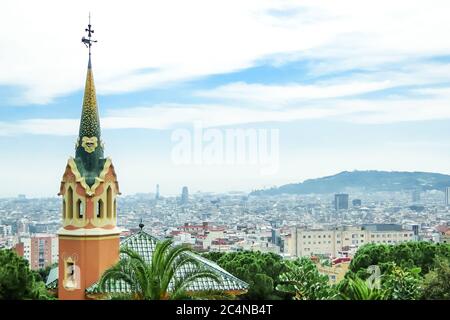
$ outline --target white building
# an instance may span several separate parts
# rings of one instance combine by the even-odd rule
[[[445,192],[445,204],[446,206],[450,206],[450,187],[446,187]]]
[[[367,243],[372,243],[395,244],[410,241],[414,241],[414,232],[411,230],[404,230],[400,225],[384,224],[372,224],[374,225],[353,226],[334,228],[336,229],[318,229],[296,228],[292,230],[290,239],[288,241],[288,245],[287,252],[292,256],[302,256],[323,255],[333,257],[339,257],[343,253],[354,254],[359,247]]]
[[[196,241],[196,238],[191,235],[190,233],[186,232],[181,232],[179,233],[173,237],[174,244],[178,245],[181,244],[186,244],[195,245]]]
[[[12,226],[8,225],[0,225],[0,238],[5,238],[12,235]]]
[[[234,250],[243,251],[259,251],[265,253],[270,253],[268,252],[279,254],[280,252],[280,247],[273,244],[269,242],[263,241],[257,241],[245,240],[247,241],[242,241],[238,243],[237,243],[233,246]]]

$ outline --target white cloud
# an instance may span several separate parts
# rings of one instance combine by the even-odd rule
[[[245,124],[272,123],[276,126],[281,123],[295,121],[313,119],[331,119],[335,120],[368,124],[373,124],[414,121],[450,119],[450,109],[447,104],[450,99],[450,87],[411,90],[419,96],[405,97],[387,97],[376,99],[345,99],[333,98],[297,104],[280,109],[269,108],[270,100],[258,108],[241,107],[237,105],[205,104],[171,104],[157,105],[150,107],[139,107],[110,110],[101,120],[102,128],[107,130],[118,129],[151,129],[160,130],[171,129],[182,126],[191,126],[200,121],[203,127],[237,126]],[[0,136],[23,134],[66,135],[77,135],[79,119],[29,119],[12,122],[0,122]]]
[[[28,119],[26,120],[22,120],[10,122],[0,122],[0,136],[11,136],[21,134],[28,134],[51,135],[73,135],[77,132],[79,124],[79,119]]]
[[[91,10],[98,43],[95,48],[94,64],[97,88],[100,94],[126,92],[219,73],[231,72],[257,64],[265,58],[276,64],[298,59],[311,59],[315,60],[308,72],[318,75],[364,67],[363,71],[312,83],[267,84],[238,82],[230,83],[208,90],[196,90],[193,95],[214,101],[196,104],[162,104],[116,110],[103,113],[102,124],[103,129],[137,128],[166,129],[200,120],[207,126],[221,126],[263,122],[280,122],[331,117],[342,120],[375,123],[449,118],[447,88],[429,88],[435,84],[449,83],[450,63],[426,62],[421,58],[450,53],[446,32],[450,27],[445,8],[450,6],[447,1],[379,1],[375,3],[364,1],[275,1],[166,1],[157,3],[134,1],[109,1],[106,9],[101,1],[82,1],[72,4],[46,0],[38,2],[6,0],[0,12],[0,85],[18,85],[24,89],[23,95],[14,98],[21,103],[48,103],[53,99],[82,88],[85,70],[86,50],[79,41],[86,21],[86,11]],[[72,135],[77,133],[79,119],[30,119],[0,123],[0,135],[31,134]],[[408,95],[394,94],[373,100],[355,99],[356,95],[403,86],[423,86],[408,91]]]
[[[207,90],[199,90],[193,93],[197,96],[222,100],[243,101],[247,104],[264,104],[282,106],[291,104],[299,101],[338,98],[348,98],[358,95],[388,89],[410,86],[425,86],[425,88],[411,91],[417,93],[434,90],[426,87],[450,82],[450,63],[430,63],[417,63],[406,65],[388,65],[386,69],[369,72],[358,72],[340,75],[310,84],[300,84],[296,83],[284,84],[267,84],[238,82],[230,83]]]
[[[196,122],[201,122],[204,127],[215,127],[267,122],[283,122],[295,120],[321,118],[342,113],[342,110],[338,110],[323,108],[305,108],[294,110],[257,110],[219,105],[163,105],[152,107],[139,107],[116,110],[101,119],[102,129],[154,129],[159,130],[172,128],[183,125],[192,125]],[[23,134],[64,135],[77,135],[79,119],[29,119],[8,123],[0,122],[0,136]]]
[[[93,23],[99,42],[94,50],[94,61],[98,93],[127,92],[208,75],[235,71],[255,65],[262,59],[270,57],[279,63],[290,59],[311,58],[324,60],[311,71],[318,73],[353,67],[376,68],[384,63],[438,54],[450,54],[450,44],[446,39],[450,24],[447,13],[450,5],[448,1],[344,1],[334,2],[317,0],[311,1],[189,1],[98,1],[83,0],[72,3],[46,0],[38,1],[4,0],[0,12],[0,84],[20,86],[25,90],[16,100],[25,103],[47,103],[56,97],[65,95],[82,88],[86,61],[86,51],[80,42],[88,10],[92,11]],[[151,68],[153,72],[140,72]]]
[[[260,105],[269,105],[273,107],[277,107],[303,100],[311,100],[333,98],[351,96],[384,89],[392,87],[391,81],[381,81],[379,82],[354,82],[339,84],[325,84],[303,85],[296,84],[278,85],[251,84],[240,82],[224,85],[211,90],[200,91],[194,94],[202,97],[228,99],[238,101],[244,101],[247,103]]]

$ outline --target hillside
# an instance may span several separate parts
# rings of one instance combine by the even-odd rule
[[[343,192],[354,189],[371,192],[378,191],[390,191],[413,190],[417,189],[422,190],[433,190],[431,189],[443,190],[450,185],[450,175],[436,173],[422,172],[372,171],[345,171],[335,175],[313,179],[306,180],[302,183],[288,184],[275,188],[253,191],[250,195],[266,195],[289,194],[329,193],[334,193]]]

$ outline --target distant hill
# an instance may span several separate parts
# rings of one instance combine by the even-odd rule
[[[330,176],[306,180],[301,183],[288,184],[275,188],[254,191],[249,195],[271,195],[284,194],[335,193],[358,189],[364,191],[382,191],[421,190],[431,190],[435,189],[444,191],[445,187],[450,186],[450,175],[436,173],[420,172],[372,171],[346,171]]]

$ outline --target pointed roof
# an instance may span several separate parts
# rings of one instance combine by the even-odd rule
[[[86,179],[86,183],[91,186],[95,183],[95,179],[100,173],[103,168],[105,162],[104,155],[103,144],[101,140],[101,132],[98,108],[91,59],[91,54],[89,54],[89,58],[86,79],[79,132],[79,135],[76,146],[76,151],[75,160],[77,167],[81,174]]]
[[[91,59],[91,55],[89,55],[88,67],[87,71],[85,87],[82,110],[79,132],[79,137],[97,137],[100,141],[100,132],[101,134],[99,115],[97,103],[95,86],[94,81]]]

